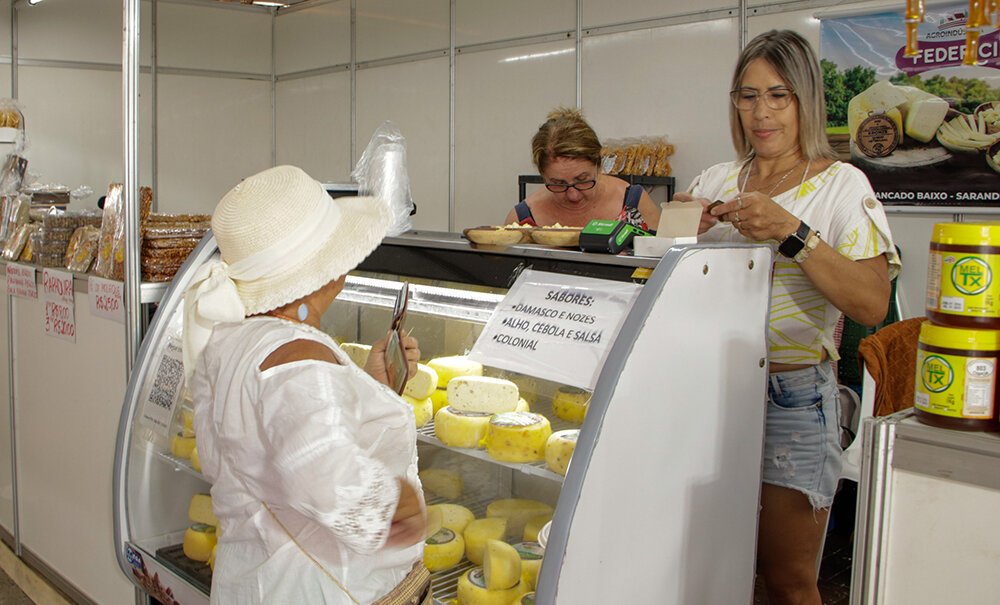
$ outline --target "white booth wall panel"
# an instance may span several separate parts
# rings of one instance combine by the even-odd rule
[[[350,63],[351,51],[350,2],[333,2],[277,15],[275,23],[275,49],[276,71],[278,75],[330,66]]]
[[[42,59],[121,64],[122,58],[122,22],[123,4],[121,0],[73,0],[56,2],[49,1],[32,6],[22,3],[18,5],[18,52],[21,59]],[[141,27],[144,32],[150,31],[151,17],[148,3],[143,2],[140,7]],[[143,64],[148,64],[151,56],[151,46],[148,36],[144,36],[141,42]]]
[[[728,105],[729,75],[737,53],[736,20],[725,20],[680,25],[585,38],[583,50],[583,108],[587,119],[602,140],[641,135],[664,135],[676,147],[670,161],[677,190],[685,189],[695,176],[711,165],[734,158],[728,123]],[[677,60],[697,55],[698,61]]]
[[[13,480],[11,446],[13,437],[10,421],[11,402],[10,395],[10,378],[8,370],[10,358],[8,347],[10,342],[7,321],[0,319],[0,526],[9,534],[13,536],[15,532],[13,510]],[[6,293],[6,280],[5,272],[0,278],[0,287],[3,293],[0,297],[0,318],[6,318],[10,298]]]
[[[732,0],[705,0],[698,2],[696,7],[686,0],[630,0],[626,2],[609,2],[605,0],[582,0],[582,21],[583,27],[593,27],[649,19],[654,19],[683,14],[688,14],[695,11],[703,11],[736,6]]]
[[[112,475],[117,428],[126,386],[124,325],[90,315],[88,295],[77,292],[75,299],[76,343],[44,335],[44,301],[18,298],[13,300],[13,321],[17,355],[14,361],[20,539],[24,546],[95,602],[109,605],[133,602],[134,589],[118,567],[113,542]]]
[[[358,156],[362,153],[375,130],[386,120],[391,120],[406,139],[407,165],[412,197],[419,211],[412,218],[414,228],[433,230],[448,230],[449,170],[449,59],[444,58],[359,70],[356,75],[357,93],[357,108],[356,131]]]
[[[278,82],[276,89],[276,163],[298,165],[315,178],[325,182],[343,182],[348,179],[353,166],[353,160],[350,155],[351,118],[350,113],[350,73],[346,70],[339,72]]]
[[[358,0],[356,7],[357,61],[365,61],[448,48],[450,43],[450,0],[413,0],[401,3],[396,0]]]
[[[503,2],[496,2],[492,0],[456,0],[456,45],[460,46],[572,30],[576,29],[576,0],[549,0],[545,2],[538,2],[534,0],[510,0]]]
[[[186,76],[162,75],[158,82],[158,176],[157,209],[162,212],[187,212],[210,213],[224,193],[247,176],[271,166],[272,135],[270,81],[264,81]]]
[[[45,183],[58,183],[74,188],[85,184],[93,189],[94,195],[73,205],[73,209],[96,208],[97,197],[105,193],[109,183],[123,181],[121,73],[113,71],[20,66],[18,72],[19,100],[25,115],[26,131],[29,143],[25,154],[29,161],[28,170]],[[151,118],[147,103],[146,108],[140,107],[140,179],[144,185],[151,182]],[[140,95],[148,100],[151,82],[149,76],[140,76]]]
[[[198,6],[178,3],[160,2],[157,6],[157,59],[159,67],[189,68],[269,74],[271,70],[271,14],[265,11],[253,10],[238,10],[220,5],[216,7],[204,5]]]
[[[459,231],[467,227],[486,224],[499,224],[518,201],[517,174],[537,174],[531,159],[531,139],[550,111],[557,106],[573,107],[575,103],[575,42],[569,41],[462,54],[456,58],[455,131],[455,221],[452,230]]]

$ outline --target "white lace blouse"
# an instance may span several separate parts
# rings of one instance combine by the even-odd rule
[[[352,363],[328,335],[305,325],[269,317],[256,317],[237,324],[217,324],[192,378],[197,446],[204,476],[213,483],[211,491],[220,529],[211,593],[212,604],[303,603],[349,604],[352,600],[295,544],[295,540],[361,603],[373,602],[393,589],[422,555],[423,543],[402,550],[384,548],[399,492],[396,478],[404,477],[418,488],[415,424],[411,407]],[[261,362],[280,345],[303,338],[328,345],[342,365],[310,360],[294,362],[259,371]],[[262,502],[266,502],[294,539],[273,519]]]

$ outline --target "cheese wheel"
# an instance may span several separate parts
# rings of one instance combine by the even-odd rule
[[[433,509],[440,509],[442,517],[442,527],[451,529],[457,533],[462,534],[469,523],[475,519],[475,515],[467,508],[461,505],[449,503],[441,503],[428,506],[428,513]]]
[[[437,388],[430,396],[432,401],[434,414],[436,415],[439,410],[448,405],[447,400],[447,390],[444,388]]]
[[[431,359],[427,363],[428,366],[436,371],[438,375],[438,388],[447,388],[448,382],[452,379],[459,376],[480,376],[484,373],[482,364],[470,360],[465,356],[449,356]]]
[[[487,541],[492,540],[502,540],[506,534],[507,520],[501,517],[488,518],[476,519],[468,523],[463,533],[466,550],[466,556],[474,565],[482,565]]]
[[[191,466],[195,471],[201,472],[202,468],[200,462],[200,458],[198,454],[197,445],[192,449],[190,458]]]
[[[470,448],[479,447],[487,432],[492,415],[479,413],[465,412],[456,412],[450,406],[440,409],[435,416],[434,430],[436,437],[448,446]]]
[[[540,570],[544,554],[544,550],[538,542],[530,541],[526,541],[512,545],[520,558],[522,574],[522,579],[530,590],[535,590],[537,586],[537,580]]]
[[[419,399],[403,394],[402,398],[409,403],[413,409],[416,427],[423,427],[427,422],[433,418],[433,405],[430,398]]]
[[[429,571],[436,572],[453,567],[461,561],[465,553],[465,543],[462,536],[449,528],[443,528],[425,541],[423,560]]]
[[[424,364],[418,363],[416,373],[406,384],[404,388],[403,394],[420,400],[425,399],[431,396],[437,388],[438,378],[437,372],[432,368]]]
[[[510,412],[495,415],[489,420],[485,442],[489,456],[499,461],[520,463],[544,460],[545,445],[552,432],[548,419],[542,415],[528,412]]]
[[[494,414],[514,411],[520,399],[517,385],[508,380],[481,376],[459,376],[448,382],[447,389],[447,397],[449,406],[456,411],[489,413]]]
[[[428,508],[426,514],[426,527],[425,538],[429,539],[431,537],[443,528],[443,512],[439,509],[432,509]]]
[[[363,368],[366,364],[372,346],[358,343],[342,343],[340,347],[356,365]]]
[[[517,551],[508,543],[498,540],[487,540],[483,565],[485,585],[488,590],[492,591],[509,589],[521,582],[521,558]]]
[[[538,380],[534,377],[496,368],[484,367],[484,375],[497,378],[502,378],[511,381],[517,385],[520,395],[524,399],[530,404],[534,404],[537,400],[538,396]]]
[[[217,548],[217,544],[212,546],[209,558],[207,562],[210,568],[210,569],[214,571],[214,564],[216,556]]]
[[[218,519],[214,513],[211,495],[199,493],[193,496],[189,505],[189,518],[192,522],[215,526],[217,527],[219,523]]]
[[[545,456],[547,464],[553,471],[562,475],[566,474],[579,434],[579,429],[568,429],[555,432],[549,438],[546,443]]]
[[[523,398],[520,398],[514,411],[519,412],[530,412],[530,407],[527,400]]]
[[[185,533],[182,545],[183,551],[186,557],[193,560],[203,562],[207,562],[217,541],[216,528],[210,525],[200,523],[196,523],[188,528]]]
[[[509,605],[513,601],[529,591],[526,585],[522,581],[510,589],[491,591],[486,588],[484,573],[482,567],[474,567],[460,577],[457,586],[458,605]]]
[[[512,601],[511,605],[535,605],[535,592],[528,592]]]
[[[552,405],[554,413],[560,418],[572,422],[582,423],[586,414],[591,395],[588,391],[571,387],[562,387],[556,391],[553,397]]]
[[[457,500],[462,496],[464,489],[463,480],[461,475],[453,470],[437,468],[433,468],[423,470],[418,473],[423,489],[434,495],[451,500]]]
[[[178,458],[187,459],[191,458],[191,453],[195,446],[195,440],[194,435],[184,435],[181,431],[173,436],[171,443],[171,454]]]
[[[527,523],[531,520],[542,515],[552,515],[554,511],[553,507],[543,502],[528,499],[514,498],[495,500],[486,507],[486,518],[503,518],[507,520],[507,532],[505,536],[514,540],[520,540],[524,533]]]
[[[523,542],[537,542],[538,533],[539,533],[544,525],[553,519],[553,513],[545,513],[531,518],[526,523],[522,535]]]

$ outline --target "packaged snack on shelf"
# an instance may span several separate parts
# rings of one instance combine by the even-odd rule
[[[64,258],[64,254],[39,254],[34,255],[36,256],[35,261],[42,266],[50,268],[63,267]]]
[[[148,220],[149,224],[170,223],[210,223],[211,219],[211,214],[171,213],[150,213]]]
[[[68,229],[71,233],[78,225],[78,214],[74,212],[64,210],[53,207],[45,211],[42,218],[42,226],[46,229]]]
[[[31,223],[24,223],[19,226],[11,237],[10,236],[4,245],[2,254],[4,259],[13,261],[18,259],[31,233],[35,231],[39,228],[37,224]]]
[[[191,252],[192,248],[158,248],[156,249],[144,249],[141,256],[143,263],[150,262],[157,262],[181,265]]]
[[[30,199],[25,196],[17,195],[16,197],[8,198],[8,202],[4,207],[3,223],[5,227],[5,237],[9,238],[18,230],[20,226],[29,222]]]
[[[67,247],[64,257],[64,265],[68,270],[87,273],[95,257],[100,233],[98,228],[90,226],[82,226],[75,230]]]
[[[176,223],[162,222],[150,222],[145,225],[143,233],[144,240],[188,238],[195,238],[200,239],[208,231],[210,227],[209,223],[195,222],[180,222]]]
[[[652,137],[642,137],[608,140],[602,150],[602,171],[608,174],[620,174],[638,176],[669,176],[671,170],[667,157],[674,152],[674,147],[666,141],[666,136]]]
[[[150,239],[144,237],[143,245],[143,249],[174,248],[182,248],[192,250],[200,243],[202,237],[178,237],[154,238]]]
[[[123,195],[123,184],[115,183],[110,186],[105,201],[98,251],[94,269],[95,273],[102,277],[120,280],[124,278],[124,230]],[[152,190],[147,187],[140,187],[139,216],[140,226],[144,223],[150,214],[153,198]]]
[[[0,171],[0,195],[13,196],[17,195],[23,182],[24,177],[27,165],[27,160],[19,155],[11,153],[7,156]]]
[[[35,252],[40,249],[40,235],[37,230],[29,234],[18,260],[25,262],[32,262],[35,258]]]
[[[94,227],[100,230],[103,218],[103,212],[99,209],[86,209],[79,213],[78,222],[79,226],[89,226]]]

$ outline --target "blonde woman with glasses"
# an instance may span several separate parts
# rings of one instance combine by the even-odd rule
[[[753,39],[741,54],[732,78],[730,124],[737,160],[716,165],[699,174],[687,193],[677,193],[675,200],[700,202],[703,206],[700,241],[767,243],[774,248],[769,327],[769,380],[767,392],[733,404],[766,405],[766,428],[763,454],[761,504],[758,529],[757,570],[764,580],[771,604],[821,604],[817,586],[816,563],[840,474],[841,456],[837,384],[829,361],[837,356],[833,333],[842,313],[864,325],[873,326],[884,318],[890,300],[890,281],[901,270],[884,211],[865,175],[854,166],[838,161],[825,136],[826,117],[822,73],[810,44],[794,31],[770,31]]]
[[[660,211],[640,185],[631,186],[623,179],[601,173],[601,144],[596,134],[583,118],[582,113],[574,109],[557,108],[551,112],[532,139],[533,160],[545,184],[521,202],[507,215],[505,224],[516,223],[543,226],[559,225],[583,227],[593,219],[623,220],[645,229],[657,227]]]

